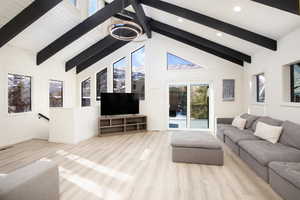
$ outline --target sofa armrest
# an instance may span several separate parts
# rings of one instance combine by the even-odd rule
[[[217,118],[217,124],[232,124],[232,123],[234,119],[235,118]]]
[[[17,170],[11,173],[0,179],[0,200],[18,200],[22,199],[27,200],[41,199],[46,200],[59,200],[59,182],[58,167],[53,162],[43,161],[39,161],[34,163],[23,168]]]

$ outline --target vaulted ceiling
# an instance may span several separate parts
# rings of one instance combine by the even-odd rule
[[[278,7],[278,3],[275,5],[265,5],[265,2],[273,2],[262,0],[208,0],[200,0],[195,2],[195,0],[163,0],[163,1],[195,12],[238,27],[273,40],[278,40],[295,29],[300,27],[300,16],[283,10],[291,10],[288,4],[281,10],[273,7]],[[40,52],[70,30],[82,22],[79,11],[66,0],[63,1],[50,10],[10,41],[9,44],[33,51],[37,53]],[[234,50],[251,56],[260,51],[267,48],[254,42],[248,41],[232,34],[225,33],[224,29],[228,29],[228,26],[219,28],[220,30],[196,22],[182,16],[181,17],[159,9],[152,5],[153,0],[136,0],[137,4],[141,2],[146,16],[158,22],[167,24],[175,28],[205,39]],[[61,59],[66,62],[108,35],[106,29],[109,18],[104,18],[102,25],[98,26],[77,37],[67,45],[62,45],[62,48],[50,57]],[[0,27],[6,24],[31,4],[34,0],[12,0],[1,2],[0,13]],[[241,7],[241,12],[233,12],[235,6]],[[295,0],[282,0],[282,2],[295,2]],[[138,8],[128,8],[132,11]],[[220,32],[223,36],[217,36]],[[146,26],[142,24],[145,30]],[[44,0],[35,0],[38,1],[46,1]]]

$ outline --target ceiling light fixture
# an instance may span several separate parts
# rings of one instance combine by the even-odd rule
[[[236,6],[232,9],[236,12],[241,12],[242,8],[240,6]]]
[[[108,33],[114,38],[118,40],[125,41],[136,41],[143,33],[143,31],[142,27],[138,24],[132,21],[124,20],[113,20],[113,21],[108,27]],[[120,14],[125,16],[128,17],[124,11],[125,10],[124,5],[125,5],[123,2],[123,7],[121,12]]]

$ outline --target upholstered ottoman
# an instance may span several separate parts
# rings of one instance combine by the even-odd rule
[[[223,165],[224,161],[223,155],[223,151],[222,147],[215,137],[211,133],[207,132],[174,132],[171,137],[172,155],[172,160],[175,162],[179,162],[192,163],[212,165]]]

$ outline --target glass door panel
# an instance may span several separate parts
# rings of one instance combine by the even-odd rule
[[[177,85],[177,86],[172,85],[174,86],[169,86],[169,128],[175,128],[182,129],[187,128],[187,86],[185,85],[181,86]]]
[[[208,97],[209,86],[207,85],[200,85],[202,84],[196,85],[196,84],[190,86],[190,128],[195,129],[208,129],[209,127],[209,95]]]

